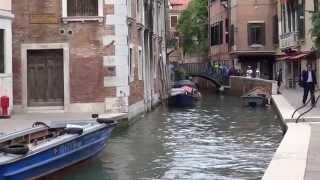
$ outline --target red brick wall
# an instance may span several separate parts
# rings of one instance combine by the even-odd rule
[[[113,26],[105,26],[104,23],[94,22],[71,22],[67,24],[63,24],[61,20],[61,0],[13,0],[13,10],[15,17],[13,24],[13,54],[14,100],[14,104],[21,104],[22,99],[21,68],[21,60],[20,51],[21,43],[69,43],[70,53],[70,87],[71,103],[104,102],[105,96],[115,96],[115,88],[104,88],[104,80],[103,55],[114,55],[114,45],[104,47],[102,43],[102,37],[105,35],[114,34],[114,30]],[[35,20],[32,15],[46,15],[50,13],[50,19],[42,20],[44,24],[34,24]],[[104,6],[105,13],[113,14],[113,6]]]
[[[273,19],[276,14],[276,5],[273,0],[259,0],[255,1],[237,1],[237,4],[232,10],[236,16],[236,22],[233,22],[237,28],[238,32],[235,32],[236,36],[235,37],[235,43],[237,47],[237,51],[274,51],[275,47],[273,41]],[[265,38],[266,42],[265,46],[258,48],[253,48],[248,45],[248,30],[247,26],[249,21],[259,21],[265,23],[265,32],[266,37]]]
[[[210,60],[216,61],[222,64],[225,63],[230,65],[232,64],[230,55],[229,54],[228,44],[226,41],[226,31],[227,33],[226,26],[226,20],[228,16],[228,12],[226,8],[222,5],[220,1],[215,1],[210,4],[209,10],[210,12],[210,25],[212,25],[221,22],[219,21],[223,21],[223,43],[220,45],[210,46],[209,51]],[[209,30],[209,36],[207,37],[211,38],[211,27]]]

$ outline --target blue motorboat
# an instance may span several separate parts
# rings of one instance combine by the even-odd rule
[[[194,105],[195,101],[199,99],[201,96],[201,95],[196,86],[195,83],[189,80],[182,80],[175,83],[174,88],[171,89],[170,94],[169,101],[169,105],[177,107],[186,107]]]
[[[5,179],[13,179],[17,180],[22,179],[35,179],[49,174],[89,158],[95,155],[106,147],[107,141],[110,137],[112,130],[117,123],[114,121],[106,119],[97,119],[97,121],[86,121],[80,122],[62,123],[48,126],[44,123],[39,122],[35,123],[33,127],[22,131],[10,134],[0,136],[0,180]]]

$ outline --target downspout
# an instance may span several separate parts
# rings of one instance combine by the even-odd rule
[[[211,60],[211,18],[210,14],[211,15],[210,11],[211,7],[211,0],[208,0],[208,62],[212,61]]]

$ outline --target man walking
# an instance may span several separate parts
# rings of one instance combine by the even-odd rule
[[[278,73],[277,76],[277,86],[278,86],[277,90],[277,94],[281,94],[280,89],[282,82],[282,68],[280,68]]]
[[[315,84],[316,86],[317,82],[316,76],[314,71],[312,70],[311,65],[308,65],[307,68],[307,70],[304,70],[302,73],[302,81],[304,90],[303,99],[303,104],[305,104],[306,103],[309,92],[310,90],[311,97],[311,101],[313,107],[315,104],[315,97],[314,93],[315,89]]]

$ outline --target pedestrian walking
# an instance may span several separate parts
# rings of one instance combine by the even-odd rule
[[[303,99],[303,104],[305,104],[308,97],[309,91],[310,93],[312,106],[315,106],[315,94],[314,94],[316,83],[317,85],[317,81],[315,73],[312,69],[311,65],[308,65],[307,68],[307,70],[304,70],[302,73],[302,82],[304,90]]]
[[[251,66],[248,66],[246,73],[246,77],[251,77],[252,79],[253,69],[252,71]]]
[[[277,80],[276,78],[277,82],[277,94],[281,94],[280,90],[283,79],[282,81],[282,68],[280,68],[277,74]]]

